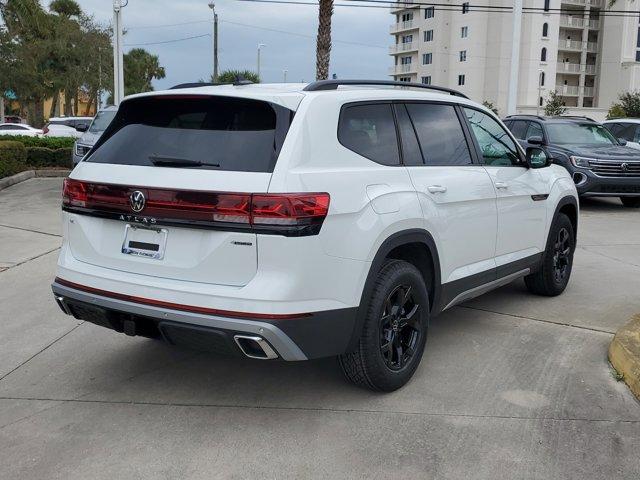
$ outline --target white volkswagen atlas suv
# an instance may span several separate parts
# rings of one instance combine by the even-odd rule
[[[52,289],[63,312],[118,332],[161,339],[170,344],[261,359],[295,361],[335,356],[349,381],[374,390],[391,391],[404,385],[417,369],[424,351],[430,318],[454,305],[522,277],[533,294],[552,296],[563,292],[571,274],[578,219],[578,200],[574,183],[564,167],[551,165],[542,149],[532,146],[525,151],[492,112],[455,91],[431,86],[378,81],[326,81],[307,84],[244,84],[179,88],[130,96],[123,101],[108,128],[64,183],[63,204],[64,240]]]

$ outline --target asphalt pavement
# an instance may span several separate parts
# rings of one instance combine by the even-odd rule
[[[622,382],[617,382],[607,361],[607,348],[615,331],[640,309],[640,210],[623,209],[617,200],[584,200],[573,274],[567,291],[558,298],[530,296],[520,281],[450,310],[432,321],[425,356],[411,383],[392,394],[375,394],[346,384],[334,359],[295,363],[237,360],[175,349],[149,339],[125,336],[63,315],[49,292],[62,239],[59,214],[61,179],[33,179],[0,191],[0,473],[1,479],[294,478],[601,479],[640,479],[640,404]]]

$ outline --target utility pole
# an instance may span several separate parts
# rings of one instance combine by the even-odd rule
[[[266,46],[265,44],[259,43],[257,49],[257,75],[260,81],[261,81],[260,75],[261,65],[261,48]]]
[[[288,70],[284,69],[283,72],[283,83],[287,83],[287,76]]]
[[[213,83],[218,83],[218,16],[215,10],[215,3],[211,1],[208,5],[211,9],[213,13],[213,75],[212,79]]]
[[[514,0],[513,7],[512,45],[510,70],[508,87],[507,110],[507,115],[512,115],[516,113],[518,82],[519,69],[520,43],[522,12],[522,0]]]
[[[113,39],[114,71],[114,92],[113,96],[115,105],[119,105],[124,96],[124,86],[123,45],[122,19],[121,14],[122,5],[121,0],[113,0],[114,17],[113,24]]]

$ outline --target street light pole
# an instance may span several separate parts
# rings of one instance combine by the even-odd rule
[[[512,42],[511,59],[509,81],[508,87],[507,110],[507,115],[512,115],[516,113],[518,82],[520,47],[520,41],[522,13],[522,0],[514,0],[513,5]]]
[[[260,80],[261,60],[261,48],[266,46],[265,44],[259,43],[257,49],[257,75],[259,80]]]
[[[123,61],[123,52],[122,48],[123,38],[121,13],[122,5],[121,0],[113,0],[114,18],[113,22],[114,36],[113,42],[114,46],[113,50],[114,60],[114,93],[113,91],[114,104],[117,105],[121,102],[124,97],[124,84]]]
[[[283,83],[287,83],[287,76],[288,70],[284,69],[283,72]]]
[[[211,9],[213,13],[213,75],[212,79],[213,83],[217,83],[218,79],[218,16],[215,10],[215,3],[211,1],[208,5]]]

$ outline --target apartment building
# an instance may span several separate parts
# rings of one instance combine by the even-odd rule
[[[571,113],[585,113],[601,119],[621,92],[640,89],[640,34],[638,17],[605,15],[609,0],[523,0],[523,6],[546,9],[538,13],[524,13],[522,17],[517,108],[519,113],[532,113],[544,102],[552,88],[560,95]],[[421,0],[415,5],[410,1],[396,3],[390,8],[395,20],[389,29],[394,41],[389,51],[394,61],[389,73],[396,80],[438,85],[458,89],[477,101],[489,101],[495,104],[501,113],[506,113],[509,72],[511,62],[512,12],[477,11],[468,3],[452,2],[452,7],[428,6]],[[618,0],[613,8],[617,10],[637,11],[637,5],[627,0]],[[513,5],[511,0],[495,0],[490,5],[509,7]]]

